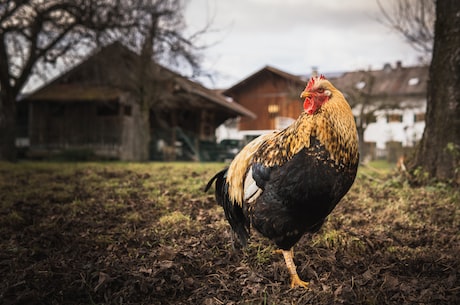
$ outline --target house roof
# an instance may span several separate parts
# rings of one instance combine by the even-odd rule
[[[34,101],[46,100],[51,101],[108,101],[115,100],[126,91],[138,90],[138,87],[129,87],[128,82],[136,77],[136,66],[143,64],[139,59],[141,57],[119,43],[116,42],[99,50],[78,65],[32,93],[24,97],[23,100]],[[151,69],[156,71],[162,80],[172,81],[174,85],[166,87],[161,87],[162,91],[169,91],[163,94],[165,101],[162,105],[167,108],[179,107],[177,103],[185,100],[200,99],[200,106],[205,101],[225,111],[230,115],[238,116],[238,115],[255,118],[255,114],[237,103],[228,101],[225,97],[197,83],[192,81],[181,75],[151,61]]]
[[[187,93],[201,97],[213,102],[218,105],[236,112],[240,115],[255,119],[257,116],[252,112],[241,105],[235,102],[229,100],[224,96],[214,90],[208,89],[200,84],[182,76],[177,73],[163,67],[161,68],[166,70],[165,71],[175,78],[177,88],[174,90],[178,91],[182,90]]]
[[[345,93],[349,93],[353,90],[363,90],[368,94],[375,97],[408,96],[424,96],[427,90],[428,74],[428,66],[402,67],[400,63],[393,69],[388,63],[382,70],[347,72],[340,76],[332,80],[335,87]],[[373,79],[373,85],[371,83]]]
[[[68,101],[79,102],[104,101],[116,101],[123,91],[117,88],[113,88],[106,86],[99,86],[67,84],[61,84],[57,83],[43,88],[24,98],[27,100],[36,101],[70,102]]]
[[[280,70],[271,66],[265,66],[265,67],[254,73],[236,84],[229,88],[223,91],[223,94],[229,96],[243,88],[266,73],[269,73],[277,76],[299,85],[301,87],[305,85],[305,81],[300,77]]]
[[[427,90],[428,74],[429,66],[421,66],[403,67],[399,61],[394,68],[390,64],[386,64],[383,69],[379,70],[365,71],[357,71],[341,73],[336,73],[329,78],[337,88],[346,94],[354,90],[364,89],[365,87],[369,88],[371,79],[373,79],[373,85],[367,93],[375,97],[408,96],[424,96]],[[266,66],[229,88],[223,91],[223,94],[230,96],[266,73],[271,73],[299,85],[301,87],[305,85],[305,78],[282,71],[271,66]]]

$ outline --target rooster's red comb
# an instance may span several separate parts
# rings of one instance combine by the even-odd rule
[[[326,79],[324,75],[321,74],[320,76],[312,76],[307,84],[306,88],[305,90],[307,91],[312,89],[317,81],[321,80],[325,80]]]

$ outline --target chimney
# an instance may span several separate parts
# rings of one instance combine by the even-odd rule
[[[313,77],[317,77],[318,75],[318,67],[316,66],[312,66],[312,70],[311,75]]]
[[[385,63],[383,67],[383,72],[384,70],[387,74],[388,73],[392,71],[391,64],[387,63]]]

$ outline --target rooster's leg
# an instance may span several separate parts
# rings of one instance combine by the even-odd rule
[[[306,288],[307,288],[309,283],[301,280],[298,275],[296,270],[296,266],[293,260],[293,250],[292,248],[289,250],[282,250],[286,265],[289,271],[291,278],[291,288],[293,288],[299,286]]]

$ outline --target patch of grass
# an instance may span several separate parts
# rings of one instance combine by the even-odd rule
[[[257,267],[265,266],[271,263],[275,256],[275,261],[276,259],[275,247],[269,244],[255,241],[248,244],[248,248],[244,249],[245,255],[245,259],[252,264]]]
[[[158,221],[158,228],[161,233],[162,234],[168,237],[179,236],[185,234],[189,234],[195,231],[199,231],[199,224],[191,220],[190,216],[186,215],[179,211],[173,211],[160,217]]]
[[[395,163],[391,163],[385,160],[375,160],[374,161],[370,161],[367,165],[372,168],[384,171],[390,171],[396,168],[396,167]]]
[[[361,177],[365,179],[374,179],[378,181],[383,181],[380,179],[384,179],[395,170],[396,166],[392,163],[390,163],[384,160],[375,160],[377,161],[372,161],[365,164],[360,164],[358,171],[358,177]]]
[[[179,211],[175,211],[173,212],[168,214],[161,217],[160,217],[159,221],[159,225],[162,227],[167,227],[180,226],[189,227],[191,222],[191,221],[189,216],[185,215]]]
[[[22,225],[25,221],[24,219],[18,211],[11,211],[11,212],[4,216],[0,217],[0,223],[3,225],[7,226],[11,226],[16,227]]]
[[[142,214],[136,211],[132,211],[134,212],[130,212],[124,215],[124,219],[129,222],[133,224],[137,224],[143,221],[143,219]]]
[[[314,235],[312,242],[313,246],[317,246],[333,250],[334,249],[346,249],[346,251],[353,252],[357,254],[364,254],[366,247],[365,243],[357,236],[353,236],[342,230],[338,230],[330,229],[322,233]]]

